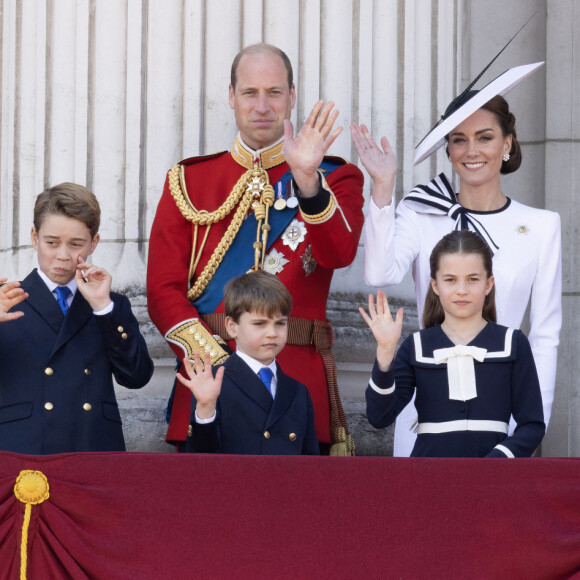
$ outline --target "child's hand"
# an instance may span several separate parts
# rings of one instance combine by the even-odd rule
[[[94,311],[98,312],[108,307],[111,303],[110,293],[112,281],[111,275],[104,269],[87,263],[79,256],[75,278],[79,290]]]
[[[7,282],[7,278],[0,278],[0,300],[0,322],[4,322],[17,319],[25,315],[22,311],[8,312],[13,307],[27,299],[29,295],[20,288],[20,282]]]
[[[194,369],[186,356],[183,360],[184,369],[187,377],[179,373],[176,374],[178,380],[191,391],[197,401],[196,412],[199,419],[208,419],[212,417],[215,411],[217,399],[220,393],[224,371],[225,370],[223,366],[218,369],[215,378],[212,373],[211,356],[209,352],[205,352],[205,360],[203,365],[198,350],[194,354]]]
[[[379,367],[384,371],[388,370],[393,359],[402,330],[403,312],[403,308],[398,309],[395,320],[391,316],[386,296],[383,291],[378,291],[377,298],[376,309],[375,310],[374,297],[371,293],[368,299],[370,317],[363,308],[359,308],[360,313],[372,331],[377,344],[377,359],[379,363]]]

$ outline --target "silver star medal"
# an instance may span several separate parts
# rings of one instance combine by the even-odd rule
[[[305,240],[305,237],[307,232],[306,227],[304,223],[295,218],[290,224],[287,228],[282,235],[283,244],[289,247],[295,252],[300,243]]]
[[[272,249],[270,253],[266,255],[264,262],[263,270],[271,274],[275,275],[281,272],[286,264],[289,263],[289,260],[285,258],[283,253],[277,251],[276,249]]]

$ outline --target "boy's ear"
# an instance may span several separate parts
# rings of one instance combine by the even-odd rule
[[[100,234],[96,233],[91,242],[89,252],[87,257],[91,255],[93,255],[92,254],[96,248],[100,240]]]
[[[35,229],[35,227],[32,227],[31,232],[31,239],[32,245],[35,250],[38,250],[38,235]]]
[[[437,288],[437,284],[436,280],[435,280],[431,278],[430,282],[434,293],[439,296],[438,290]]]
[[[237,336],[237,324],[230,316],[226,316],[225,321],[225,326],[228,333],[231,337],[235,339]]]

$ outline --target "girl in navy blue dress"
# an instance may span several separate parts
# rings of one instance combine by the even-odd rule
[[[541,396],[536,369],[528,340],[522,332],[496,324],[495,293],[491,252],[482,237],[464,230],[448,234],[436,245],[430,257],[431,285],[427,294],[423,318],[424,329],[406,338],[395,355],[402,328],[403,310],[399,309],[394,320],[391,316],[385,294],[379,290],[375,304],[373,294],[369,295],[369,314],[359,309],[377,341],[377,355],[366,394],[368,419],[373,426],[380,428],[391,425],[417,389],[415,404],[418,412],[417,440],[411,455],[417,457],[530,457],[541,441],[545,431]],[[514,434],[508,436],[508,425],[512,414],[517,424]]]

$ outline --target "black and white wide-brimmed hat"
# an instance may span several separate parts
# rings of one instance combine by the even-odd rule
[[[450,104],[439,122],[417,146],[414,162],[415,166],[428,157],[445,143],[445,136],[494,97],[498,95],[504,95],[544,64],[543,61],[531,64],[518,66],[508,70],[479,90],[466,90]]]

